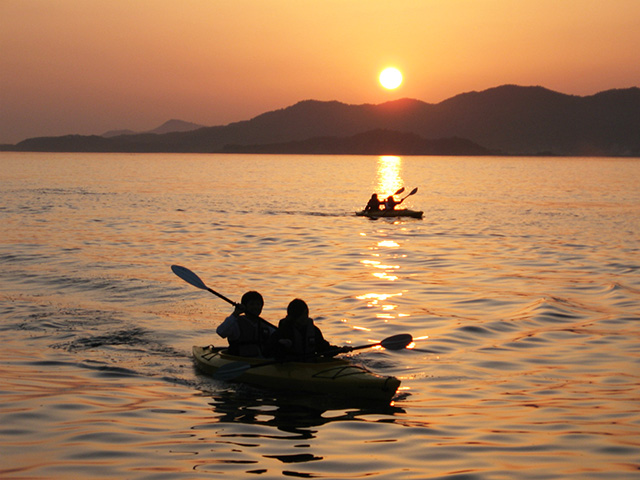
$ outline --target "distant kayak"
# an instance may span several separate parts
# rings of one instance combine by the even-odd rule
[[[198,368],[205,373],[215,377],[215,373],[224,366],[232,366],[241,363],[250,364],[252,368],[248,368],[233,380],[268,389],[328,394],[334,396],[349,397],[365,400],[390,401],[396,392],[401,382],[395,377],[378,375],[345,359],[327,358],[319,358],[314,362],[283,362],[269,361],[269,359],[240,357],[227,354],[225,348],[209,346],[205,347],[193,346],[193,354]]]
[[[356,212],[356,216],[365,216],[371,218],[398,217],[402,217],[423,218],[423,211],[418,211],[407,209],[395,209],[393,210],[369,211],[364,211],[364,210]]]

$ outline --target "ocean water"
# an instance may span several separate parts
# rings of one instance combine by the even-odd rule
[[[8,479],[215,479],[220,478],[423,479],[632,479],[640,476],[640,159],[582,158],[437,157],[4,153],[0,153],[0,477]],[[403,384],[390,405],[370,405],[267,391],[211,379],[196,372],[190,355],[192,344],[225,345],[214,329],[231,310],[231,305],[182,281],[169,270],[172,263],[190,267],[211,288],[236,301],[248,289],[258,289],[265,297],[263,316],[274,323],[283,316],[289,300],[304,298],[323,333],[334,344],[365,345],[399,333],[411,333],[416,347],[398,352],[364,348],[350,356],[377,373],[399,377]],[[403,203],[425,212],[424,219],[368,219],[354,216],[374,191],[388,195],[402,186],[419,189]]]

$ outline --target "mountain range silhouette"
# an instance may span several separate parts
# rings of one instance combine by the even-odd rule
[[[24,151],[248,153],[448,155],[491,155],[640,156],[640,88],[615,89],[584,97],[563,94],[545,88],[505,85],[483,91],[460,94],[437,104],[431,104],[413,99],[402,99],[379,104],[350,105],[336,101],[305,100],[288,107],[259,115],[251,119],[222,126],[206,127],[173,119],[150,133],[110,132],[101,136],[73,135],[31,138],[14,145],[4,145],[1,149]]]

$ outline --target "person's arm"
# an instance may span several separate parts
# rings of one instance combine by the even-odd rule
[[[316,353],[322,353],[337,347],[333,347],[324,337],[320,329],[314,324],[315,333],[315,337]]]
[[[217,327],[216,332],[220,337],[225,338],[232,341],[240,337],[240,330],[238,324],[237,318],[235,312],[234,312],[224,320],[222,324]]]
[[[349,346],[339,347],[341,346],[332,345],[324,338],[322,332],[318,327],[314,325],[316,333],[316,345],[317,353],[321,354],[325,354],[332,357],[338,354],[343,353],[351,352],[353,348]]]

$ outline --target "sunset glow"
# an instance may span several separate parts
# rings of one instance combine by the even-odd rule
[[[394,2],[371,0],[364,2],[302,2],[291,0],[256,1],[194,0],[186,3],[163,0],[148,2],[7,0],[0,6],[0,106],[0,142],[16,142],[31,136],[79,134],[101,134],[112,129],[150,130],[173,118],[213,127],[240,121],[308,99],[335,100],[350,104],[378,104],[388,101],[390,92],[373,79],[383,67],[395,64],[411,82],[402,84],[402,96],[436,104],[463,92],[478,91],[506,84],[537,85],[571,95],[591,95],[607,89],[634,87],[638,82],[639,49],[630,47],[640,44],[640,3],[636,0],[515,2],[511,0]]]

